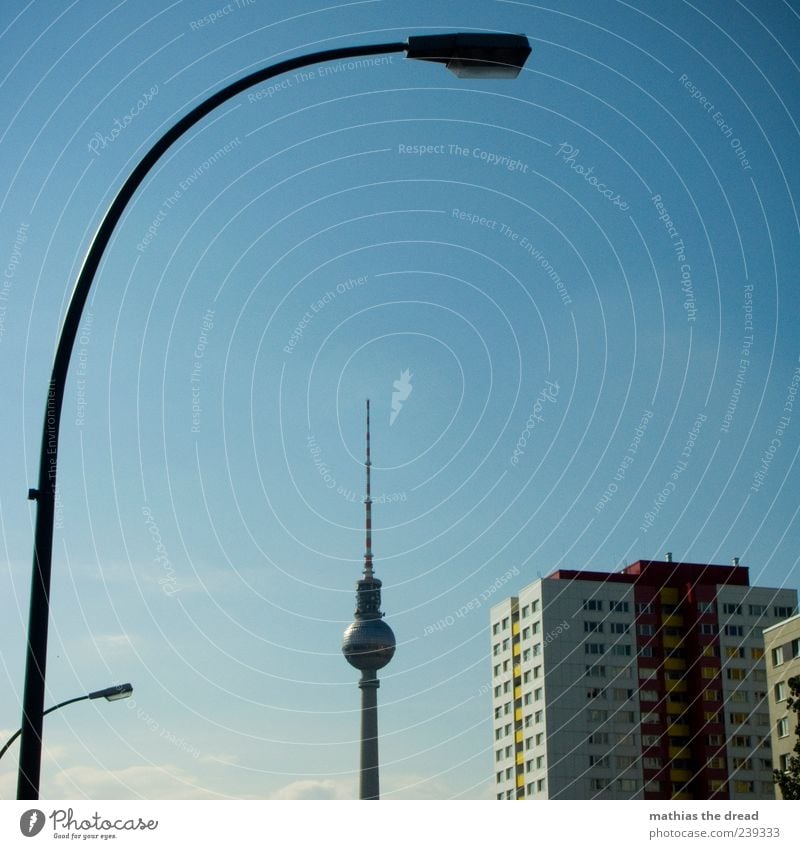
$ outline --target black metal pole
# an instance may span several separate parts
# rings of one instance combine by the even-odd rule
[[[24,691],[17,799],[37,800],[39,794],[50,588],[59,427],[69,363],[84,308],[98,267],[115,228],[132,196],[155,164],[171,145],[213,110],[241,92],[275,76],[314,64],[357,56],[405,52],[408,44],[402,42],[331,49],[288,59],[250,74],[212,95],[193,109],[168,130],[151,148],[128,177],[103,218],[86,256],[72,293],[58,341],[49,385],[40,456],[38,488],[29,490],[29,498],[37,503]]]

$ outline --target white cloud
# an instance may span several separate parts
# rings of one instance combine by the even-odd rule
[[[352,780],[316,780],[310,779],[292,782],[279,790],[271,798],[278,800],[342,800],[355,798]]]
[[[224,794],[216,793],[204,786],[198,777],[174,765],[167,764],[159,766],[138,766],[115,770],[79,766],[61,770],[52,780],[58,792],[51,795],[58,798],[123,799],[196,799],[225,798]]]

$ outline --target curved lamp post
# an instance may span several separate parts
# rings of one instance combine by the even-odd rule
[[[100,698],[104,698],[109,701],[115,701],[129,697],[133,691],[133,686],[129,683],[118,685],[67,700],[53,706],[43,711],[42,717],[67,705],[84,700],[92,700]],[[22,728],[19,728],[0,750],[0,759],[14,742],[22,734]]]
[[[29,490],[28,498],[37,502],[33,563],[17,795],[17,799],[38,799],[39,788],[50,585],[59,428],[69,362],[83,311],[96,271],[114,230],[132,196],[160,157],[185,133],[216,108],[238,94],[273,77],[314,64],[359,56],[404,52],[408,58],[444,63],[458,77],[516,78],[531,51],[526,36],[509,34],[452,34],[412,37],[406,42],[336,48],[293,58],[261,69],[238,80],[207,98],[177,122],[153,145],[126,180],[101,222],[75,284],[58,341],[48,390],[37,487]]]

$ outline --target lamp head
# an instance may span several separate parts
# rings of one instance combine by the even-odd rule
[[[531,52],[531,48],[526,36],[517,34],[487,33],[458,33],[454,34],[408,37],[407,58],[444,63],[450,71],[460,78],[476,78],[513,79],[517,77]]]
[[[123,699],[129,697],[133,691],[133,686],[129,683],[125,683],[93,692],[89,694],[89,699],[105,698],[109,701],[113,701]]]

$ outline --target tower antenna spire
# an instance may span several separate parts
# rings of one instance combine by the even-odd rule
[[[371,492],[371,467],[370,444],[370,402],[368,398],[366,401],[366,458],[365,462],[366,478],[366,495],[364,500],[365,506],[365,544],[364,567],[364,576],[368,578],[373,577],[372,529],[372,516],[371,509],[372,505]]]

